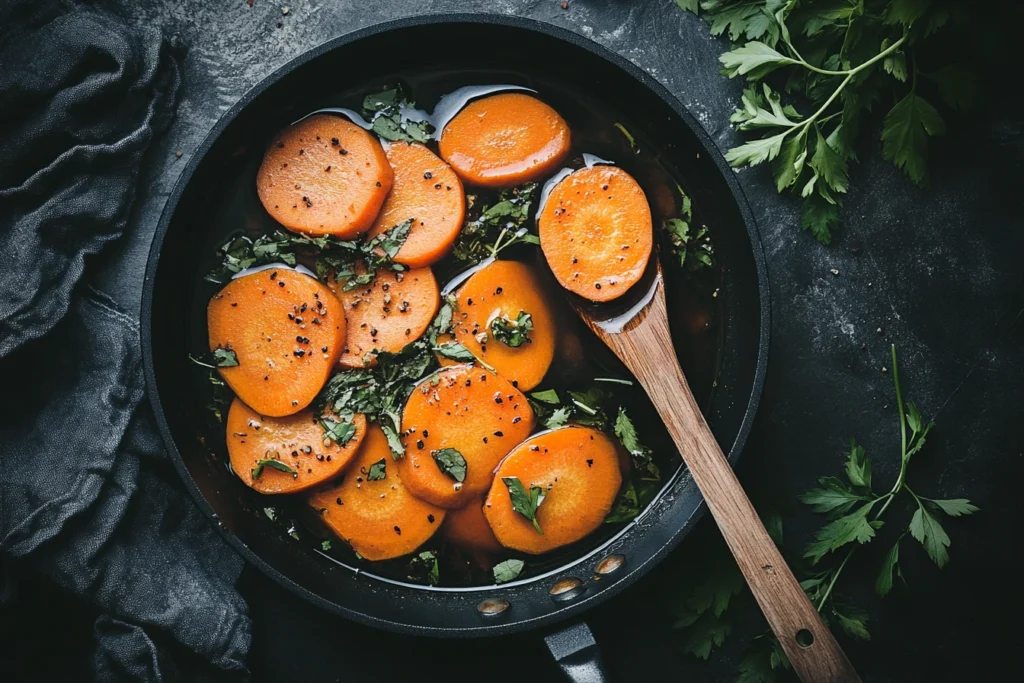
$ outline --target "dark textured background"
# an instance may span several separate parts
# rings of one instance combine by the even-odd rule
[[[968,496],[983,509],[976,517],[948,522],[952,563],[939,572],[913,542],[905,542],[901,558],[909,584],[882,602],[870,593],[882,547],[858,555],[841,584],[872,613],[870,644],[842,641],[866,681],[975,681],[1001,677],[1015,658],[1014,623],[1023,603],[1018,573],[1024,505],[1017,493],[1024,470],[1024,444],[1017,428],[1024,400],[1024,231],[1018,208],[1022,163],[1021,115],[1011,102],[995,100],[969,119],[952,119],[951,134],[934,145],[931,190],[920,191],[882,159],[877,145],[868,140],[852,173],[843,231],[831,248],[823,248],[798,229],[798,205],[776,195],[767,170],[742,171],[740,177],[759,224],[770,270],[774,316],[772,349],[765,394],[752,439],[738,470],[752,496],[787,513],[787,545],[799,548],[817,522],[793,501],[821,475],[838,473],[847,439],[854,434],[876,461],[875,479],[887,487],[897,472],[898,436],[889,374],[889,342],[899,346],[904,390],[938,426],[910,473],[916,490],[932,497]],[[478,11],[526,16],[568,28],[629,58],[667,86],[695,115],[724,150],[738,140],[726,123],[741,86],[719,76],[717,57],[725,48],[699,19],[679,11],[672,0],[570,0],[565,10],[559,0],[385,0],[291,0],[287,3],[237,0],[122,0],[123,10],[133,23],[159,26],[188,45],[178,118],[149,159],[131,233],[92,263],[92,282],[130,310],[139,310],[142,277],[152,231],[184,161],[218,118],[249,87],[282,63],[328,38],[384,20],[429,12]],[[556,681],[559,675],[536,634],[476,642],[432,641],[376,632],[319,613],[248,569],[241,584],[255,623],[250,665],[257,681],[354,681],[385,680]],[[709,664],[683,657],[662,607],[672,590],[673,575],[683,563],[699,562],[709,543],[689,538],[653,575],[594,612],[592,623],[618,681],[730,681],[743,648],[764,627],[754,615],[744,620]],[[72,680],[90,645],[88,610],[30,578],[18,601],[26,616],[24,627],[4,636],[6,646],[50,670],[45,680]],[[909,511],[894,505],[887,519],[909,518]],[[696,534],[710,538],[707,518]]]

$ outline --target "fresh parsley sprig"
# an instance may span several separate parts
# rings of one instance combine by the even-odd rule
[[[926,186],[929,138],[945,133],[945,122],[931,100],[939,97],[953,110],[970,106],[977,79],[966,65],[954,59],[962,50],[921,50],[933,43],[932,35],[962,19],[967,4],[924,0],[850,0],[842,2],[800,2],[796,0],[675,0],[682,9],[701,15],[710,25],[713,36],[727,32],[735,45],[720,57],[724,76],[745,78],[750,83],[730,121],[739,130],[757,136],[727,152],[726,158],[735,168],[772,162],[777,191],[798,193],[803,200],[801,224],[827,245],[839,224],[842,199],[850,184],[850,162],[856,160],[856,145],[865,117],[880,102],[890,102],[881,134],[883,156],[905,172],[917,185]]]
[[[890,520],[881,519],[898,499],[907,501],[914,512],[883,557],[874,584],[875,592],[884,597],[893,589],[895,576],[906,583],[899,562],[901,545],[908,534],[922,545],[926,553],[939,568],[948,563],[950,538],[939,520],[943,517],[959,517],[979,511],[966,498],[933,499],[922,496],[908,485],[908,469],[913,458],[921,451],[935,423],[925,421],[915,404],[903,401],[896,351],[892,346],[892,372],[900,431],[900,471],[893,486],[886,493],[875,493],[870,459],[863,448],[853,440],[844,464],[843,477],[828,476],[819,479],[819,486],[800,496],[801,501],[828,519],[804,550],[805,568],[794,562],[794,569],[804,577],[800,584],[825,621],[852,638],[869,640],[868,611],[836,595],[836,588],[854,554],[863,545],[870,543]],[[678,626],[683,632],[687,651],[705,660],[732,630],[726,610],[737,602],[735,597],[743,585],[741,575],[734,562],[708,563],[705,577],[693,577],[675,605]],[[774,635],[767,633],[757,638],[740,663],[738,681],[771,683],[778,672],[790,666]],[[774,515],[764,521],[775,542],[782,545],[781,519]],[[752,599],[738,601],[755,609]],[[816,566],[829,559],[831,563],[821,569]],[[724,544],[720,544],[720,555],[725,552]],[[750,592],[741,591],[745,599]]]

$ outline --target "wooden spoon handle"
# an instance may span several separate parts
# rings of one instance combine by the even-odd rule
[[[704,497],[727,543],[768,622],[803,683],[852,683],[861,681],[857,673],[807,597],[770,537],[703,417],[681,370],[667,334],[660,335],[659,355],[652,354],[643,362],[628,363],[651,398]]]

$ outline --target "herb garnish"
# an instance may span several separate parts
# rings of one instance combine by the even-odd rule
[[[693,227],[692,203],[688,195],[677,184],[677,190],[681,198],[680,215],[663,221],[662,227],[668,235],[672,253],[676,256],[680,265],[687,270],[692,271],[711,266],[712,262],[713,249],[708,232],[707,226]]]
[[[495,318],[491,321],[490,330],[493,337],[500,342],[512,348],[517,348],[526,343],[531,343],[529,336],[533,329],[532,315],[521,310],[513,321],[507,314]]]
[[[532,523],[537,532],[543,535],[543,531],[536,517],[537,511],[546,496],[546,492],[541,487],[531,486],[528,492],[517,477],[503,477],[502,480],[508,489],[513,510],[519,513]]]
[[[332,549],[332,542],[328,539],[326,539],[321,542],[321,548],[323,552],[330,552]]]
[[[474,217],[466,221],[461,230],[452,252],[453,258],[463,267],[479,263],[488,258],[494,257],[505,248],[520,243],[539,244],[539,237],[529,232],[527,225],[530,212],[538,187],[536,182],[501,191],[497,202],[492,205],[481,207]],[[467,199],[471,203],[475,199],[471,194]]]
[[[945,26],[956,27],[950,5],[962,4],[904,0],[800,3],[796,0],[702,0],[676,0],[682,8],[698,14],[698,5],[714,36],[728,31],[735,48],[720,57],[725,76],[743,76],[750,82],[742,97],[742,105],[729,120],[741,131],[755,132],[760,136],[728,151],[726,158],[734,166],[752,166],[772,160],[777,190],[798,193],[803,198],[802,225],[827,245],[840,221],[842,198],[849,186],[849,163],[856,160],[856,144],[863,121],[876,103],[884,102],[888,108],[881,133],[882,153],[921,187],[927,184],[928,138],[945,133],[945,122],[929,100],[939,97],[952,109],[970,108],[980,79],[966,66],[950,58],[964,50],[920,50],[920,45]],[[804,115],[790,102],[783,103],[780,87],[790,101],[808,104]],[[775,90],[767,82],[770,73]]]
[[[453,448],[446,448],[438,450],[432,451],[431,455],[441,472],[458,482],[464,482],[467,471],[467,464],[463,455],[457,450]]]
[[[909,463],[921,450],[934,423],[925,422],[915,404],[903,402],[895,346],[892,351],[892,373],[900,431],[900,471],[890,491],[880,494],[873,490],[871,461],[863,448],[853,440],[844,465],[844,478],[831,476],[819,479],[819,486],[802,495],[799,499],[828,520],[802,554],[809,566],[794,565],[794,570],[803,578],[800,584],[827,624],[840,629],[851,638],[869,640],[868,612],[837,595],[837,585],[853,554],[863,545],[869,544],[885,526],[882,518],[894,500],[904,494],[915,511],[882,558],[874,587],[878,596],[885,596],[894,588],[894,575],[907,584],[899,562],[901,544],[909,532],[939,568],[947,564],[950,539],[940,522],[941,516],[958,517],[979,511],[968,499],[929,499],[912,490],[907,483]],[[756,609],[737,566],[727,554],[724,544],[720,544],[719,562],[702,565],[704,575],[682,583],[692,587],[681,596],[685,608],[676,626],[684,630],[687,651],[706,660],[715,646],[720,646],[731,629],[727,607],[732,612],[730,597],[739,594],[744,604]],[[767,633],[757,639],[740,663],[740,680],[774,682],[778,671],[790,666],[773,634]],[[782,544],[781,517],[767,517],[764,524],[777,544]],[[831,558],[828,568],[814,570],[815,566]]]
[[[348,415],[340,420],[328,415],[324,415],[319,418],[319,422],[324,430],[323,443],[327,446],[332,440],[339,446],[344,446],[354,437],[356,430],[355,426]]]
[[[386,469],[387,463],[385,458],[382,458],[371,465],[366,474],[367,481],[377,481],[386,479]]]
[[[439,569],[437,556],[435,552],[431,551],[423,551],[412,557],[408,566],[408,580],[423,584],[427,584],[433,586],[437,585],[439,581]]]
[[[616,401],[615,396],[598,386],[599,378],[584,390],[569,390],[564,393],[568,396],[568,402],[563,402],[563,396],[553,389],[531,392],[528,396],[538,420],[548,429],[554,429],[564,426],[571,420],[575,423],[596,428],[615,435],[630,454],[633,465],[629,478],[624,481],[612,509],[605,521],[609,523],[628,521],[636,517],[656,495],[661,485],[661,472],[653,460],[651,451],[640,442],[635,426],[625,411]],[[627,380],[616,380],[615,383],[633,384]],[[609,417],[609,413],[616,416],[613,422]]]
[[[212,351],[212,356],[217,367],[236,367],[240,365],[235,351],[229,348],[222,348],[218,347]]]
[[[519,577],[524,567],[524,561],[517,559],[509,559],[495,565],[492,570],[496,585],[512,581]]]
[[[404,447],[399,436],[401,429],[401,411],[415,384],[425,378],[438,367],[435,352],[457,360],[471,361],[474,357],[458,342],[437,343],[438,336],[451,333],[454,307],[450,299],[445,301],[423,338],[409,344],[397,353],[377,352],[377,367],[360,370],[351,370],[336,374],[329,380],[315,402],[318,410],[322,412],[328,409],[339,417],[361,413],[378,422],[387,437],[394,457],[399,458],[404,455]]]
[[[356,242],[340,240],[330,236],[313,237],[277,230],[268,235],[263,235],[253,240],[245,236],[235,237],[220,247],[223,262],[205,276],[205,280],[219,284],[226,282],[234,275],[249,268],[279,262],[292,266],[297,265],[297,253],[301,250],[321,250],[321,254],[337,258],[344,253],[346,262],[360,257],[362,245]]]
[[[284,472],[292,474],[293,478],[297,478],[298,474],[297,471],[278,459],[270,457],[262,459],[256,461],[255,468],[251,470],[251,476],[253,480],[259,479],[263,472],[264,467],[268,466],[274,469]]]
[[[431,138],[433,127],[427,120],[414,120],[415,112],[415,104],[406,99],[401,86],[366,96],[363,102],[363,115],[372,122],[372,130],[384,140],[427,143]]]
[[[627,414],[625,408],[620,407],[614,425],[614,431],[625,449],[630,453],[634,466],[641,471],[642,478],[651,481],[660,481],[660,470],[653,461],[651,451],[639,441],[634,424]]]

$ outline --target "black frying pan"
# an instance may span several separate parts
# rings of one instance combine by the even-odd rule
[[[715,390],[707,394],[703,409],[720,443],[735,463],[751,426],[762,387],[767,356],[770,314],[765,264],[754,221],[734,175],[704,131],[665,88],[626,60],[570,32],[546,24],[505,16],[446,15],[418,17],[385,23],[335,39],[286,64],[255,87],[222,117],[190,160],[171,193],[157,229],[149,257],[142,308],[143,349],[149,393],[161,433],[188,490],[232,546],[250,562],[281,585],[326,610],[377,628],[434,636],[465,637],[507,634],[577,617],[638,579],[679,543],[703,511],[702,496],[685,471],[678,472],[646,512],[613,536],[539,575],[498,587],[432,588],[381,579],[328,560],[310,544],[295,543],[261,513],[260,498],[243,487],[224,466],[223,444],[202,443],[203,402],[188,379],[195,374],[186,356],[205,335],[205,298],[197,284],[211,263],[215,249],[231,231],[266,229],[267,216],[251,210],[254,165],[271,135],[307,112],[333,103],[325,83],[342,91],[363,92],[424,68],[451,75],[453,82],[515,82],[558,95],[570,109],[594,102],[617,115],[644,146],[677,172],[713,234],[721,280],[717,315],[718,351],[714,369]],[[569,630],[548,638],[553,650],[567,668],[584,671],[589,631]],[[618,568],[594,581],[597,564],[612,554],[623,560]],[[580,587],[553,597],[550,588],[566,577],[582,580]],[[686,282],[681,279],[673,289],[670,277],[669,307]],[[687,334],[674,319],[677,341]]]

